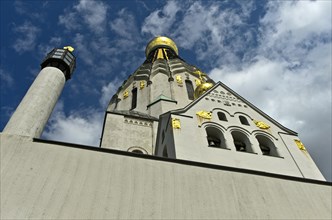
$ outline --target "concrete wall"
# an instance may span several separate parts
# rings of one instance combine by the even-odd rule
[[[1,134],[1,219],[25,219],[29,218],[42,219],[251,219],[255,218],[266,219],[331,219],[331,185],[304,182],[241,172],[236,172],[199,166],[149,159],[149,156],[131,156],[118,154],[114,151],[104,152],[59,145],[33,142],[29,139]]]
[[[105,120],[105,126],[103,132],[103,137],[101,141],[101,147],[106,148],[118,149],[119,150],[128,151],[129,148],[134,147],[139,147],[145,150],[148,154],[152,154],[155,141],[154,128],[158,126],[158,124],[154,124],[153,121],[140,118],[140,119],[127,116],[108,113]]]

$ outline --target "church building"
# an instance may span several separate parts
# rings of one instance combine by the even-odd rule
[[[332,219],[332,186],[324,178],[295,131],[288,129],[253,105],[222,82],[216,82],[200,69],[181,58],[176,44],[170,38],[159,36],[151,40],[146,46],[144,63],[123,82],[112,97],[106,111],[99,148],[94,147],[41,139],[41,135],[65,84],[75,70],[76,62],[72,47],[58,48],[51,51],[42,62],[40,72],[1,134],[1,219],[202,219]]]
[[[283,126],[250,103],[238,94],[220,82],[216,83],[197,67],[187,63],[179,56],[176,44],[170,39],[166,37],[156,37],[148,43],[145,53],[146,60],[119,88],[113,97],[107,109],[100,147],[159,156],[221,165],[312,179],[325,180],[298,137],[297,133]]]

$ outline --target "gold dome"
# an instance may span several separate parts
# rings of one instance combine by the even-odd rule
[[[159,47],[166,47],[172,49],[178,56],[178,49],[174,41],[167,37],[162,36],[156,37],[149,42],[147,46],[145,52],[147,58],[151,51]]]
[[[214,84],[210,83],[204,82],[206,83],[203,83],[196,87],[196,88],[194,92],[194,98],[196,99],[200,97],[200,96],[214,86],[212,85]]]

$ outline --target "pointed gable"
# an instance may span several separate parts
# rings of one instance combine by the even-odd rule
[[[227,112],[233,116],[237,115],[237,113],[241,113],[248,116],[258,127],[257,123],[260,122],[263,124],[273,124],[279,128],[283,131],[293,135],[297,135],[297,133],[285,127],[244,98],[231,89],[221,82],[217,82],[211,89],[206,92],[200,97],[192,102],[184,108],[171,111],[172,114],[184,114],[184,115],[192,109],[198,108],[205,111],[213,111],[218,109],[223,110]],[[257,112],[253,115],[250,115],[250,112]],[[258,114],[259,116],[255,115]]]

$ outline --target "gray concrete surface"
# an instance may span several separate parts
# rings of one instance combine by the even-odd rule
[[[108,152],[102,152],[45,143],[33,142],[28,138],[12,135],[1,134],[1,219],[331,219],[331,186],[238,172],[229,171],[149,159],[116,154]]]
[[[21,135],[31,137],[40,137],[47,122],[63,89],[66,80],[63,72],[55,67],[47,67],[42,69],[31,86],[10,119],[3,131],[3,133]]]

